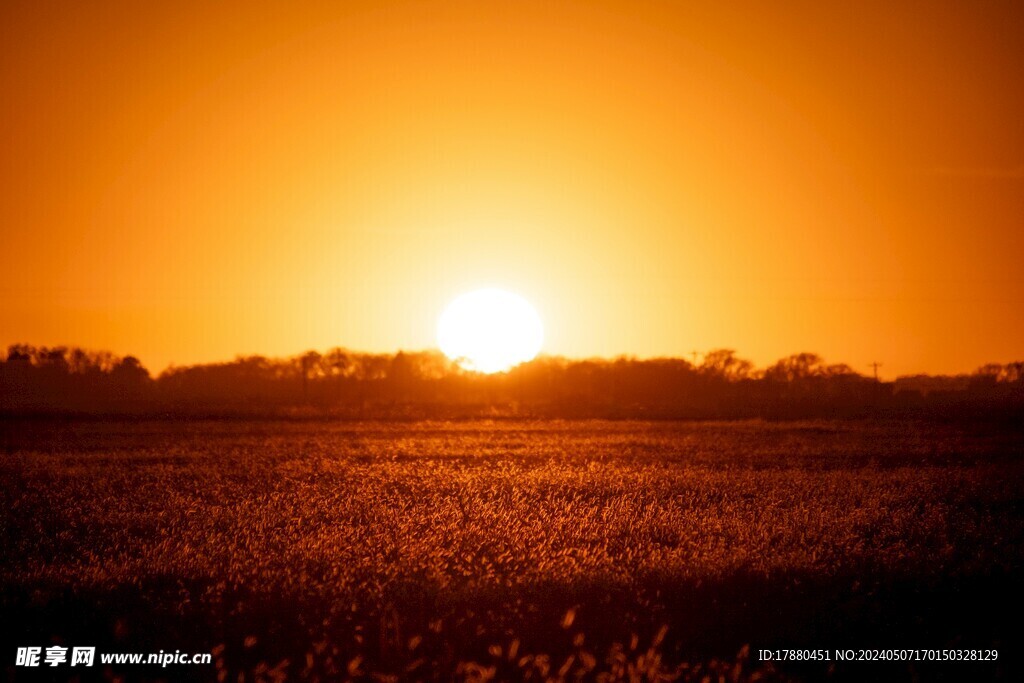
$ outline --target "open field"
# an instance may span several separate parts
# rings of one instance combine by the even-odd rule
[[[63,643],[120,652],[174,650],[215,653],[214,666],[113,669],[113,675],[152,678],[186,676],[206,680],[345,679],[386,673],[404,680],[467,678],[617,680],[649,674],[699,680],[710,671],[732,680],[753,678],[1010,680],[1018,674],[1022,634],[1020,588],[1024,573],[1024,435],[1021,431],[916,423],[457,422],[430,423],[8,421],[0,425],[0,538],[5,671],[17,679],[27,671],[13,667],[15,646]],[[744,648],[999,648],[997,662],[936,665],[874,662],[767,667],[741,654]]]

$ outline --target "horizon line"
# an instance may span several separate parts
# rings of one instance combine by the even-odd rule
[[[728,347],[716,347],[705,351],[693,351],[681,355],[665,354],[645,355],[624,353],[608,356],[595,355],[579,356],[542,352],[533,358],[501,372],[505,372],[538,360],[560,360],[572,363],[600,362],[607,363],[623,360],[638,362],[648,362],[661,360],[682,361],[695,368],[701,367],[695,356],[692,361],[687,355],[700,355],[702,359],[715,352],[732,352],[735,361],[750,363],[752,371],[764,370],[783,360],[806,354],[816,357],[823,366],[846,366],[855,373],[867,377],[874,373],[860,372],[855,365],[843,361],[831,362],[821,354],[811,351],[799,351],[786,354],[763,366],[741,356],[736,349]],[[309,354],[325,355],[333,351],[340,351],[354,355],[395,357],[401,354],[435,354],[455,364],[438,346],[417,349],[399,347],[390,351],[368,351],[337,345],[321,350],[310,348],[297,353],[281,355],[274,355],[259,353],[237,353],[231,358],[178,364],[172,360],[161,370],[152,372],[152,376],[157,377],[171,369],[230,364],[241,359],[256,358],[278,361],[300,358]],[[119,359],[135,358],[147,372],[151,372],[142,362],[139,356],[133,353],[120,354],[109,349],[93,348],[72,344],[38,345],[25,342],[13,342],[2,346],[3,360],[8,360],[10,348],[25,347],[40,350],[76,350],[92,354],[107,353]],[[989,361],[977,366],[973,371],[934,374],[929,371],[899,374],[892,379],[916,377],[948,377],[969,376],[987,365],[1004,365],[1024,362],[1020,360],[1012,360],[1005,363]],[[867,368],[873,368],[874,361],[863,365]],[[881,372],[876,377],[884,382]],[[884,362],[878,362],[878,367],[884,367]]]

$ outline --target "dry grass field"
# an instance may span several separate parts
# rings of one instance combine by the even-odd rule
[[[1024,436],[1016,430],[913,423],[468,422],[424,423],[24,421],[4,423],[0,447],[0,573],[5,645],[91,644],[102,650],[213,652],[213,666],[110,669],[107,677],[219,680],[540,680],[1013,679],[1021,642],[1019,586],[1024,573]],[[1000,648],[998,662],[935,665],[868,662],[771,666],[755,661],[758,648]],[[12,654],[2,664],[9,677],[21,678]]]

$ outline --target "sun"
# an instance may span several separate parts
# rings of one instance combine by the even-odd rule
[[[502,289],[488,288],[463,294],[450,303],[439,318],[437,326],[437,341],[442,352],[465,369],[486,373],[502,372],[534,358],[540,350],[543,342],[543,325],[535,309],[522,297]]]

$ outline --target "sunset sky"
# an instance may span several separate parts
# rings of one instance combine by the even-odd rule
[[[233,358],[237,354],[287,355],[338,346],[377,352],[434,347],[435,321],[450,299],[478,287],[499,285],[532,301],[546,327],[545,352],[570,356],[675,355],[725,346],[761,365],[805,349],[869,374],[868,362],[881,361],[881,375],[960,372],[1024,356],[1024,2],[697,3],[617,2],[163,2],[32,2],[0,5],[0,343],[69,344],[138,355],[149,368]]]

